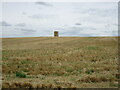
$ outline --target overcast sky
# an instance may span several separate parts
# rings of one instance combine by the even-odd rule
[[[2,13],[3,17],[0,17],[0,27],[2,27],[2,33],[3,37],[29,37],[48,36],[53,36],[53,32],[54,30],[58,30],[60,34],[60,36],[114,36],[118,35],[118,3],[116,2],[6,2],[2,4]]]

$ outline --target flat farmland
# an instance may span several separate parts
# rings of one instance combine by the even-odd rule
[[[2,41],[2,84],[3,88],[113,88],[118,87],[118,80],[119,76],[118,71],[118,38],[116,37],[32,37],[28,38],[3,38]]]

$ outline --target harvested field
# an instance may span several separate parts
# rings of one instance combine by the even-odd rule
[[[27,88],[79,88],[114,88],[118,87],[118,81],[119,77],[118,70],[118,38],[116,37],[36,37],[32,38],[3,38],[2,45],[3,45],[2,54],[2,74],[3,88],[22,88],[20,87]]]

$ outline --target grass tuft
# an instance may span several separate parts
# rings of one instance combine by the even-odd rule
[[[97,46],[88,46],[87,49],[90,50],[98,50],[100,48]]]
[[[24,78],[28,77],[27,76],[25,73],[17,71],[16,73],[16,77]]]

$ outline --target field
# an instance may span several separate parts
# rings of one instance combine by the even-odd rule
[[[118,71],[118,38],[116,37],[33,37],[35,38],[29,37],[31,38],[3,38],[2,41],[3,48],[2,51],[2,77],[3,85],[2,83],[3,88],[55,88],[113,88],[118,87],[118,80],[119,76]]]

